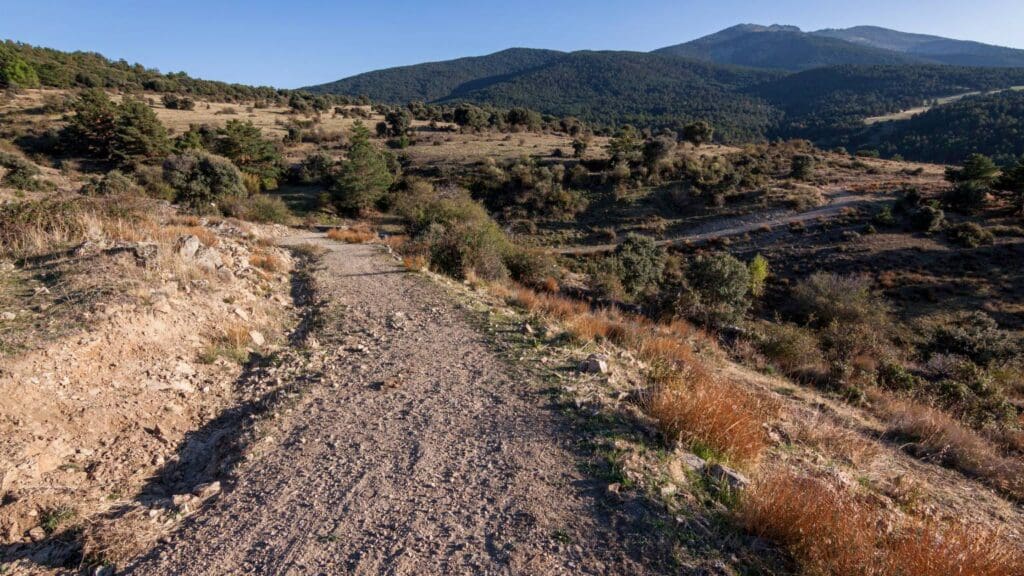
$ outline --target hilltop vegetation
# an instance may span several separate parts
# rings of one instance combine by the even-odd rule
[[[912,57],[879,48],[855,44],[838,39],[807,34],[792,26],[770,26],[740,25],[693,41],[656,50],[655,53],[691,58],[714,63],[793,71],[836,65],[906,64],[923,62]]]

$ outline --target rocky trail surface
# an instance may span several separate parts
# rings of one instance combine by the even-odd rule
[[[316,243],[327,249],[312,277],[323,309],[304,346],[326,358],[322,376],[237,469],[221,494],[175,534],[124,572],[134,574],[642,574],[650,572],[636,553],[630,552],[600,506],[599,487],[578,473],[569,428],[537,386],[514,377],[469,319],[469,313],[441,286],[403,269],[378,246],[334,243],[313,234],[286,239],[286,243]]]

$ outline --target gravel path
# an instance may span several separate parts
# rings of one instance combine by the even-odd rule
[[[746,234],[765,227],[772,228],[824,218],[830,218],[842,213],[844,209],[874,201],[870,196],[844,191],[838,191],[830,196],[828,204],[802,212],[795,212],[788,210],[777,210],[764,213],[756,213],[713,221],[698,226],[683,235],[657,240],[657,246],[666,246],[704,242],[721,238]],[[578,246],[569,246],[553,249],[552,252],[565,255],[577,255],[596,254],[615,251],[619,243],[609,243],[600,245]]]
[[[445,289],[402,269],[377,246],[339,244],[314,236],[294,237],[289,242],[316,242],[329,249],[314,277],[319,295],[327,301],[327,322],[313,334],[335,367],[325,383],[311,390],[274,433],[274,446],[238,468],[233,486],[166,543],[126,571],[132,574],[646,574],[599,512],[595,486],[578,473],[567,426],[531,383],[515,381]]]

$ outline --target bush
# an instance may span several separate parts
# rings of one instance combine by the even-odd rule
[[[749,270],[741,261],[726,253],[713,253],[698,256],[690,262],[685,271],[685,277],[688,290],[681,296],[680,307],[706,322],[719,323],[734,323],[744,316],[751,305],[750,292],[751,283]]]
[[[281,174],[282,157],[275,144],[263,138],[261,130],[249,121],[229,120],[223,128],[217,130],[217,135],[211,148],[214,152],[233,161],[244,172],[258,177],[261,189],[275,189]]]
[[[504,263],[512,278],[523,285],[536,288],[542,287],[551,279],[557,279],[560,275],[557,263],[552,255],[544,251],[532,250],[517,247],[509,250],[504,259]]]
[[[37,178],[41,173],[40,169],[34,164],[21,156],[6,152],[0,151],[0,167],[6,169],[6,173],[0,181],[3,185],[26,191],[38,191],[48,189],[52,187],[49,182]]]
[[[814,157],[806,154],[798,154],[793,156],[791,163],[791,167],[790,176],[795,179],[802,180],[807,180],[813,175],[814,167]]]
[[[797,286],[793,292],[793,298],[798,311],[804,319],[819,326],[825,326],[834,322],[844,326],[856,324],[866,324],[876,328],[887,324],[887,308],[882,300],[871,291],[871,280],[867,276],[853,275],[840,275],[832,273],[816,272]]]
[[[106,174],[101,178],[92,180],[82,188],[82,193],[88,195],[113,196],[119,196],[133,194],[140,194],[142,191],[135,181],[118,170],[114,170]]]
[[[166,94],[161,98],[162,102],[167,109],[182,110],[193,110],[195,107],[195,103],[191,98],[172,94]]]
[[[909,217],[912,228],[919,231],[931,233],[940,230],[945,223],[945,214],[941,209],[929,205],[925,205],[914,210],[909,213]]]
[[[773,324],[768,326],[758,343],[758,349],[773,365],[786,374],[796,374],[811,371],[821,367],[824,363],[818,340],[812,331],[792,324]]]
[[[308,156],[296,167],[292,170],[292,179],[297,182],[303,184],[328,184],[330,180],[334,163],[333,159],[325,153],[313,153]]]
[[[939,326],[933,333],[926,350],[931,354],[952,354],[965,357],[982,366],[1012,359],[1020,352],[1020,341],[1011,333],[1000,329],[996,321],[982,311],[972,311],[960,314]]]
[[[973,180],[956,183],[953,188],[947,191],[943,196],[943,200],[944,204],[957,211],[969,214],[977,212],[985,207],[990,189],[988,186]]]
[[[73,106],[75,112],[62,132],[62,140],[72,150],[93,158],[125,165],[141,160],[164,156],[170,149],[170,142],[166,130],[152,110],[142,101],[126,98],[119,104],[114,104],[102,90],[87,90],[80,95]]]
[[[226,215],[249,221],[267,223],[288,224],[293,217],[287,206],[281,198],[264,194],[256,194],[251,196],[230,196],[222,198],[220,202],[221,211]]]
[[[389,168],[387,157],[370,142],[370,133],[361,122],[356,122],[353,128],[350,147],[345,158],[341,163],[332,187],[333,201],[339,209],[352,213],[362,213],[374,206],[393,183],[394,177]]]
[[[750,292],[753,297],[758,298],[762,296],[764,292],[766,282],[771,272],[768,260],[759,253],[751,261],[748,266],[751,281]]]
[[[162,167],[158,166],[140,165],[136,169],[133,175],[135,180],[144,190],[147,195],[153,198],[170,201],[174,201],[176,194],[176,190],[165,181]]]
[[[622,284],[628,293],[635,295],[641,294],[658,283],[664,268],[664,254],[657,246],[654,240],[648,237],[636,234],[629,234],[625,239],[616,249],[615,256],[618,261]]]
[[[188,205],[194,209],[204,210],[232,197],[242,197],[246,195],[240,171],[231,161],[225,158],[201,152],[191,152],[169,157],[164,164],[164,179],[176,192],[176,200]]]
[[[969,248],[975,248],[984,245],[990,245],[994,243],[994,235],[988,230],[973,222],[967,222],[951,227],[948,232],[952,240],[957,243]]]

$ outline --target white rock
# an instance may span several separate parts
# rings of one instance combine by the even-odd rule
[[[595,373],[606,374],[609,372],[609,368],[606,355],[592,354],[590,356],[579,364],[579,370],[586,373]]]

